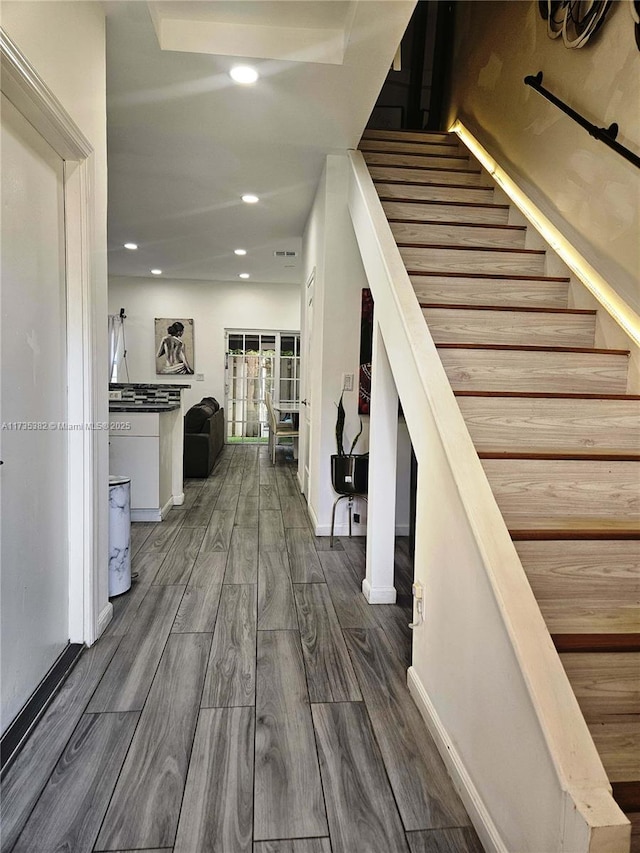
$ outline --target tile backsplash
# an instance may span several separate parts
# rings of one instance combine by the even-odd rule
[[[140,405],[152,403],[179,403],[181,390],[191,387],[187,385],[153,384],[147,383],[109,383],[109,391],[120,390],[121,394],[118,402]]]

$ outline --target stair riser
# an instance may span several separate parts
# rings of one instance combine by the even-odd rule
[[[404,166],[420,168],[441,168],[463,172],[468,170],[479,171],[478,164],[465,157],[448,157],[431,154],[420,154],[398,153],[379,151],[362,151],[365,161],[369,167],[376,166],[385,167]]]
[[[412,271],[418,270],[445,272],[472,272],[488,274],[506,274],[539,275],[544,274],[545,258],[544,254],[527,253],[515,251],[513,252],[489,251],[481,249],[432,248],[428,247],[420,248],[401,246],[400,251],[406,267]]]
[[[388,218],[421,221],[435,221],[492,224],[508,224],[508,209],[501,207],[492,207],[488,206],[476,207],[469,205],[453,205],[444,203],[416,204],[404,202],[391,202],[383,201],[382,206]]]
[[[517,450],[529,447],[553,449],[557,447],[602,450],[615,449],[639,452],[640,446],[640,401],[572,399],[459,397],[457,401],[476,447],[480,449],[484,446]]]
[[[626,356],[595,353],[573,353],[440,349],[439,354],[454,391],[500,391],[570,393],[623,394],[626,390],[628,360]]]
[[[579,704],[587,722],[591,723],[609,718],[613,715],[626,715],[637,714],[640,707],[640,653],[562,653],[560,657]]]
[[[490,203],[493,201],[494,191],[492,187],[464,188],[444,186],[436,186],[396,183],[376,182],[376,188],[380,196],[389,198],[412,199],[430,201],[438,201]]]
[[[390,227],[397,242],[414,243],[425,243],[441,245],[448,244],[454,245],[487,246],[517,248],[524,248],[526,231],[477,226],[442,224],[425,224],[397,222],[391,222]]]
[[[424,276],[410,276],[418,301],[440,303],[562,308],[567,307],[568,295],[568,283],[556,282],[480,279],[470,279],[450,277]]]
[[[369,171],[373,180],[378,181],[411,181],[423,184],[432,183],[471,186],[481,186],[481,174],[426,168],[422,169],[400,168],[389,166],[369,166]]]
[[[594,345],[595,319],[594,315],[570,315],[527,312],[493,311],[466,309],[424,308],[423,313],[435,343],[472,343],[526,345],[590,347]]]
[[[411,141],[422,143],[426,142],[437,143],[447,143],[453,145],[458,145],[458,137],[454,134],[445,132],[427,131],[418,131],[414,132],[408,131],[382,130],[367,129],[363,132],[362,140],[391,140],[408,142]]]
[[[462,148],[454,141],[444,138],[439,140],[423,141],[403,141],[387,139],[376,140],[372,139],[362,139],[358,147],[362,152],[392,152],[410,154],[431,154],[434,150],[436,154],[444,148],[450,149],[455,156],[469,159],[469,153]]]
[[[599,602],[613,602],[621,600],[637,604],[640,585],[640,548],[637,541],[618,541],[614,540],[594,541],[523,541],[514,543],[536,598],[539,602],[547,601],[591,598]]]
[[[640,520],[640,463],[563,460],[532,460],[484,459],[482,464],[498,504],[509,526],[517,526],[513,521],[518,518],[526,518],[528,522],[535,522],[535,518],[600,518],[611,515],[619,519]]]

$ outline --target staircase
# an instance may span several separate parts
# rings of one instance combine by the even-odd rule
[[[629,352],[594,347],[598,312],[569,308],[569,278],[546,275],[546,251],[528,248],[526,226],[514,225],[509,204],[496,203],[490,179],[453,134],[366,131],[360,146],[425,318],[489,482],[610,781],[615,799],[637,829],[640,815],[640,396],[627,394]]]

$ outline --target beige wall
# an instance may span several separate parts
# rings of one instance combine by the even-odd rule
[[[526,75],[544,71],[544,85],[597,126],[607,126],[615,120],[620,126],[618,141],[640,155],[640,54],[634,42],[632,19],[626,3],[615,0],[601,31],[583,48],[569,51],[560,40],[551,40],[534,1],[490,2],[459,2],[457,10],[449,123],[459,117],[582,254],[635,310],[640,310],[639,274],[640,270],[640,170],[596,140],[522,81]]]

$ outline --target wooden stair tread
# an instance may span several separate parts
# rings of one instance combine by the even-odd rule
[[[417,150],[413,148],[402,148],[396,149],[376,147],[372,148],[359,145],[357,150],[361,151],[364,154],[389,155],[405,154],[411,156],[429,158],[437,158],[446,156],[450,159],[460,160],[462,162],[469,162],[470,158],[468,154],[452,154],[444,155],[440,153],[429,152]],[[445,142],[443,147],[455,147]],[[433,145],[433,142],[428,142],[427,145]],[[420,143],[414,143],[414,145],[420,145]],[[413,144],[409,142],[404,144]],[[478,172],[481,170],[473,170]]]
[[[494,193],[494,188],[490,186],[448,183],[442,183],[434,181],[403,180],[387,178],[373,178],[373,183],[377,184],[411,186],[428,186],[439,187],[447,189],[459,189],[471,191],[480,191]],[[398,165],[393,168],[400,168]],[[395,197],[395,201],[400,200]]]
[[[594,643],[593,638],[600,636],[609,637],[609,644],[613,645],[613,637],[619,638],[616,643],[616,651],[636,651],[640,626],[640,602],[630,600],[622,601],[600,600],[593,598],[584,598],[576,596],[564,599],[545,599],[537,601],[550,634],[571,637],[589,636]]]
[[[457,244],[440,244],[420,243],[406,242],[402,241],[397,243],[398,248],[413,248],[422,249],[456,251],[508,253],[523,255],[540,256],[544,256],[546,251],[542,250],[528,249],[500,246],[475,245]]]
[[[395,217],[387,217],[389,223],[417,225],[430,225],[440,227],[465,228],[484,228],[497,229],[503,231],[507,231],[522,232],[527,230],[524,226],[520,226],[487,222],[471,222],[438,220],[431,220],[427,219],[423,220],[410,219]]]
[[[498,209],[509,210],[509,205],[497,203],[483,202],[455,201],[428,200],[408,198],[390,197],[379,196],[380,202],[389,202],[413,205],[443,205],[465,207]],[[385,183],[389,183],[387,180]]]
[[[588,723],[589,729],[610,781],[614,783],[637,783],[640,778],[640,715],[625,715],[620,719]]]
[[[587,723],[616,721],[622,717],[632,718],[640,712],[640,653],[624,651],[618,652],[605,652],[561,653],[560,658]]]
[[[610,355],[629,356],[629,350],[608,349],[600,348],[578,347],[550,346],[526,345],[498,344],[456,343],[436,343],[437,349],[463,349],[496,350],[542,352],[563,352],[584,353],[605,354]]]
[[[562,651],[640,651],[640,547],[637,540],[531,540],[514,542],[530,585],[557,648]]]
[[[510,391],[490,391],[460,390],[454,392],[456,396],[463,397],[491,397],[545,399],[561,399],[608,400],[640,400],[640,395],[628,394],[575,393],[569,392],[544,392],[540,391],[536,392]]]
[[[435,138],[447,140],[451,139],[458,140],[457,134],[447,131],[443,131],[413,130],[404,128],[400,129],[367,129],[363,131],[362,138],[375,139],[389,139],[391,140],[414,139],[421,141]]]
[[[397,169],[402,169],[425,172],[432,171],[444,172],[456,174],[481,175],[481,170],[477,169],[461,168],[454,168],[449,166],[408,164],[390,161],[386,163],[366,163],[373,168],[382,168],[387,167]],[[438,156],[436,155],[423,155],[412,152],[406,152],[406,155],[401,152],[388,152],[390,156],[409,156],[413,157],[430,156]],[[364,152],[369,154],[380,155],[386,155],[387,152],[375,151],[377,152]]]
[[[417,270],[407,269],[407,273],[411,276],[446,278],[485,279],[492,280],[554,282],[567,283],[571,280],[567,277],[559,277],[547,276],[533,273],[529,274],[492,273],[478,272],[460,272]]]
[[[573,315],[588,315],[595,316],[598,311],[590,309],[583,309],[561,308],[552,307],[497,305],[488,304],[460,303],[446,303],[422,302],[418,302],[422,309],[447,309],[464,311],[469,310],[475,311],[520,312],[550,314]]]

